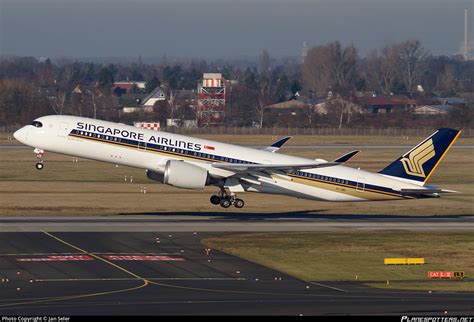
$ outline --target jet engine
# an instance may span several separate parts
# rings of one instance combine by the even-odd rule
[[[208,182],[208,171],[202,168],[183,161],[173,160],[167,160],[163,174],[148,170],[147,173],[147,177],[153,180],[160,181],[166,184],[180,188],[193,189],[203,189]]]

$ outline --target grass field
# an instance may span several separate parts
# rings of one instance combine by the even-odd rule
[[[474,260],[474,234],[470,232],[440,233],[380,231],[376,232],[326,233],[294,233],[233,235],[206,239],[202,242],[212,249],[218,249],[291,275],[307,281],[360,281],[372,286],[396,289],[474,291]],[[428,271],[464,271],[469,280],[431,281],[427,278]],[[383,259],[387,257],[424,257],[426,265],[384,265]]]
[[[81,159],[77,162],[72,162],[72,157],[45,152],[45,170],[38,171],[34,168],[35,158],[32,149],[11,149],[0,149],[0,214],[5,215],[103,215],[169,212],[235,212],[234,208],[225,209],[209,205],[209,196],[218,190],[211,186],[201,191],[182,190],[157,183],[147,179],[143,170]],[[240,196],[246,201],[246,207],[240,211],[251,213],[290,213],[334,215],[350,214],[399,215],[437,216],[442,215],[474,215],[474,180],[473,149],[452,149],[433,176],[430,183],[461,192],[461,194],[446,195],[439,199],[366,203],[337,203],[317,202],[285,197],[247,193]],[[348,165],[368,170],[377,171],[403,153],[405,149],[395,148],[384,149],[363,149]],[[353,149],[349,144],[347,147],[312,150],[308,149],[282,149],[282,153],[286,153],[311,158],[323,158],[331,160]],[[364,137],[351,138],[337,137],[326,144],[350,142],[354,144],[366,144]],[[373,137],[371,144],[385,144],[386,137]],[[147,190],[147,194],[139,193],[144,186]],[[305,142],[313,141],[314,137],[307,137]],[[214,139],[230,139],[226,135]],[[419,142],[421,138],[415,138],[413,142]],[[298,144],[301,137],[295,139]]]

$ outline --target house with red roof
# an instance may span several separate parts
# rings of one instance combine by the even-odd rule
[[[361,97],[357,97],[355,101],[356,104],[360,105],[365,113],[377,114],[380,113],[389,113],[393,112],[397,110],[405,111],[417,104],[414,101],[404,96],[389,96],[391,97],[383,96],[363,96]]]

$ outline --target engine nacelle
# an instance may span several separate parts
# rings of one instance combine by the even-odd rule
[[[146,175],[149,179],[163,183],[164,183],[164,173],[160,172],[158,172],[146,169]]]
[[[172,160],[168,160],[166,163],[165,169],[163,177],[163,183],[173,186],[181,188],[192,189],[200,189],[204,188],[208,181],[208,171],[202,168],[186,162],[182,161]]]

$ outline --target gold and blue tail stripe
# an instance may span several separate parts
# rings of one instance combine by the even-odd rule
[[[441,128],[403,155],[378,173],[400,178],[408,179],[422,183],[426,183],[432,174],[444,157],[459,136],[462,131],[448,128]]]

